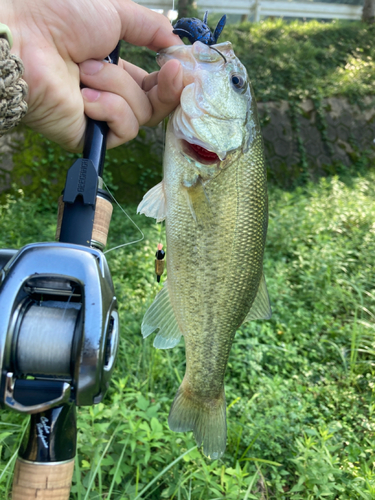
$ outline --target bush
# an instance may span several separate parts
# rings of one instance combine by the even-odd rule
[[[373,320],[375,309],[373,258],[375,252],[374,207],[375,174],[369,173],[346,184],[335,178],[289,192],[270,188],[270,223],[264,267],[273,309],[272,320],[252,322],[241,327],[237,333],[230,356],[226,379],[228,426],[227,451],[220,461],[210,462],[196,449],[191,433],[173,433],[168,429],[167,416],[173,398],[184,373],[185,356],[182,345],[170,351],[157,351],[152,346],[152,337],[143,341],[140,332],[142,316],[159,288],[154,279],[154,254],[157,242],[164,239],[164,232],[148,218],[131,215],[145,234],[143,242],[107,253],[120,306],[121,326],[120,351],[112,383],[104,404],[79,410],[78,454],[71,499],[139,500],[220,498],[237,499],[372,499],[375,493],[375,473],[373,461],[375,393],[374,377]],[[55,215],[44,210],[43,218],[26,216],[35,213],[35,203],[19,195],[9,196],[1,211],[1,246],[18,246],[27,242],[53,238]],[[3,498],[7,498],[11,480],[12,458],[26,423],[22,416],[2,411],[0,421],[2,430],[0,445],[3,472],[0,483]],[[138,229],[116,208],[107,248],[139,239]],[[133,215],[135,206],[127,209]]]

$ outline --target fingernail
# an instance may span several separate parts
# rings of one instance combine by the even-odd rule
[[[81,72],[88,75],[93,75],[100,71],[100,70],[103,66],[103,62],[95,60],[89,60],[85,61],[79,65],[80,67]]]
[[[100,97],[101,93],[102,92],[93,89],[87,88],[82,88],[81,91],[84,99],[90,102],[94,102]]]

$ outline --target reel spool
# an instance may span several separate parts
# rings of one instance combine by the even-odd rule
[[[117,307],[112,280],[105,257],[100,251],[76,245],[60,243],[30,244],[19,251],[4,251],[0,252],[0,289],[0,404],[19,412],[38,413],[64,403],[73,402],[78,406],[95,404],[101,401],[107,389],[113,368],[118,346],[119,329]]]

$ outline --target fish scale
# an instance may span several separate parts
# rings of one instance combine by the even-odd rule
[[[168,124],[164,160],[164,178],[162,184],[146,194],[138,209],[142,213],[156,217],[153,209],[156,197],[161,196],[166,227],[168,278],[166,287],[158,295],[143,320],[142,332],[145,337],[159,329],[154,345],[164,348],[176,346],[181,333],[185,338],[186,373],[172,405],[169,417],[170,429],[177,431],[193,431],[198,444],[203,444],[203,453],[212,458],[219,458],[225,451],[226,427],[224,379],[228,358],[236,330],[245,320],[269,318],[271,313],[263,272],[263,257],[268,218],[266,176],[262,141],[254,97],[248,83],[245,69],[235,56],[229,43],[215,45],[216,49],[225,53],[225,64],[220,55],[196,42],[193,46],[165,49],[159,59],[160,63],[174,57],[180,60],[183,68],[186,58],[189,71],[189,93],[182,99],[197,97],[184,108],[178,107]],[[217,154],[218,161],[206,162],[207,155],[197,156],[200,148],[188,149],[184,141],[189,141]],[[239,73],[247,86],[241,95],[231,85],[231,75]],[[195,122],[200,113],[193,110],[200,105],[204,107],[204,121],[201,125],[189,121],[189,112],[193,113]],[[204,132],[204,124],[213,116],[216,121],[221,109],[224,119],[210,124],[210,130]],[[233,123],[239,122],[239,116],[243,116],[241,130],[233,134]],[[192,65],[198,77],[191,83]],[[196,135],[192,139],[187,136],[193,129]],[[212,85],[213,77],[222,79]],[[204,92],[200,92],[200,86],[205,86]],[[242,143],[238,146],[241,131]],[[205,96],[208,100],[201,104]]]

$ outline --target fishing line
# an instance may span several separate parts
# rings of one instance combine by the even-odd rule
[[[68,306],[70,303],[71,299],[74,295],[75,290],[75,286],[74,286],[68,298],[68,300],[65,304],[63,315],[61,319],[62,320],[63,320],[65,316],[65,315],[66,310],[67,312]]]
[[[163,161],[164,157],[166,140],[166,133],[169,117],[167,117],[163,120],[162,125],[162,152],[161,163],[163,166]],[[161,221],[159,228],[159,243],[162,243],[161,238],[162,240],[163,221]]]
[[[120,209],[141,234],[142,236],[140,239],[125,243],[109,249],[104,252],[104,254],[106,254],[114,250],[116,250],[129,245],[137,243],[142,241],[145,237],[143,232],[139,227],[132,219],[118,202],[113,195],[104,181],[103,180],[103,184],[109,194],[113,200]]]
[[[159,228],[159,243],[163,243],[162,240],[163,239],[165,238],[162,238],[163,234],[162,235],[163,231],[163,222],[165,221],[161,221],[158,230]]]
[[[166,131],[169,118],[170,117],[165,117],[162,123],[162,152],[161,163],[163,166],[163,159],[165,150],[166,136]]]

